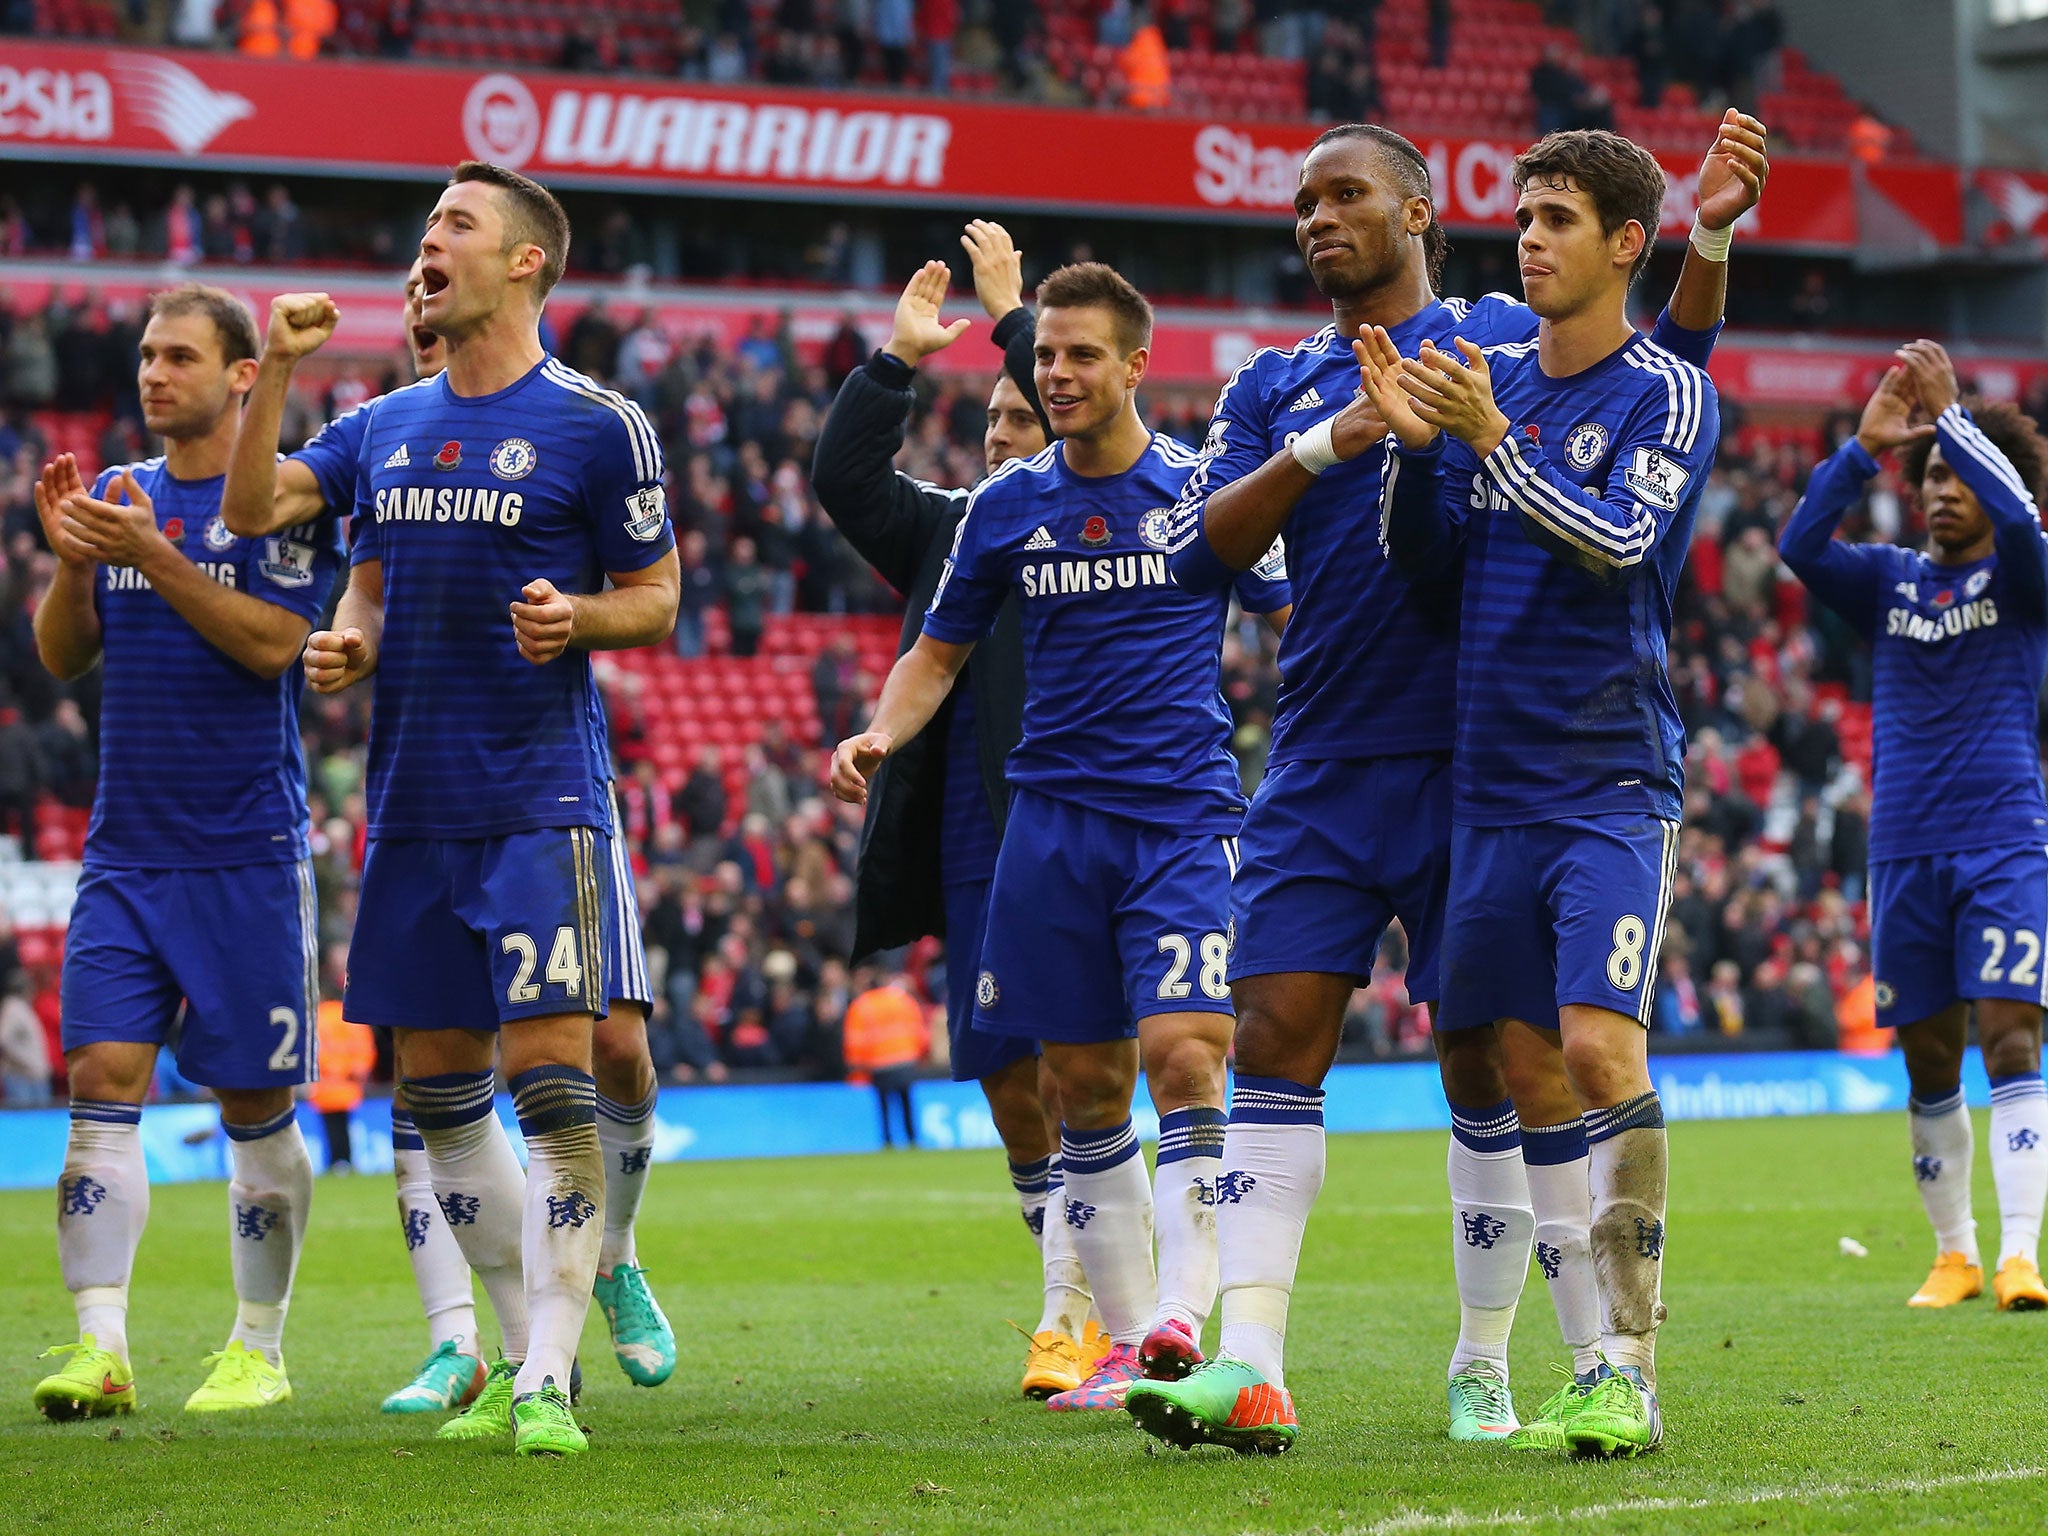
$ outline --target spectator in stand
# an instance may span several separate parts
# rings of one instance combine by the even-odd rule
[[[106,215],[104,226],[105,254],[111,259],[133,259],[140,252],[142,241],[141,228],[130,205],[126,201],[115,203]]]
[[[960,22],[960,0],[918,0],[916,18],[918,39],[924,44],[926,84],[931,91],[941,94],[950,93],[953,48]]]
[[[73,261],[88,262],[99,259],[106,254],[107,243],[104,219],[99,206],[97,190],[90,182],[78,185],[70,216],[70,234],[68,254]]]
[[[1531,70],[1528,86],[1537,108],[1537,134],[1541,136],[1560,131],[1569,125],[1586,90],[1586,82],[1569,66],[1563,46],[1555,41],[1546,44],[1538,62]]]
[[[679,608],[673,642],[679,655],[688,660],[703,656],[705,648],[705,614],[718,604],[723,591],[722,576],[708,561],[708,539],[700,528],[689,528],[682,534],[679,551],[681,588]]]
[[[221,0],[177,0],[176,10],[169,27],[169,40],[180,45],[196,47],[212,47],[218,40],[218,14]]]
[[[304,255],[302,216],[288,189],[281,183],[273,183],[267,191],[263,207],[252,214],[252,242],[254,259],[266,263],[280,264],[301,260]]]
[[[1679,1035],[1695,1033],[1704,1027],[1704,1012],[1683,943],[1674,934],[1667,938],[1665,948],[1659,962],[1659,979],[1654,1001],[1653,1028],[1661,1033]]]
[[[348,1173],[354,1171],[349,1116],[363,1102],[364,1088],[376,1064],[377,1045],[371,1028],[345,1020],[338,995],[321,1000],[316,1018],[319,1075],[308,1094],[309,1101],[322,1120],[327,1152],[327,1170],[331,1173]]]
[[[886,1148],[895,1146],[890,1107],[898,1105],[905,1139],[912,1148],[918,1143],[909,1090],[929,1052],[931,1033],[924,1010],[912,994],[908,980],[899,974],[858,994],[847,1007],[842,1026],[842,1052],[848,1073],[864,1075],[875,1087],[880,1113],[882,1139]]]
[[[20,709],[11,702],[0,706],[0,827],[10,827],[18,834],[23,859],[32,860],[40,857],[36,847],[37,803],[43,784],[43,772],[35,732],[22,718]]]
[[[864,364],[870,350],[858,327],[855,315],[849,310],[843,314],[840,325],[826,346],[823,359],[826,389],[835,393],[854,370]]]
[[[1725,1036],[1740,1035],[1745,1027],[1745,1000],[1741,983],[1742,969],[1734,960],[1725,959],[1714,962],[1708,987],[1706,1017]]]
[[[75,699],[59,699],[49,719],[36,728],[36,751],[40,767],[40,780],[61,804],[76,808],[91,806],[97,785],[97,762],[95,749],[83,716]]]
[[[765,629],[767,610],[774,582],[774,576],[759,563],[756,545],[752,539],[742,536],[733,540],[723,579],[732,654],[739,657],[750,657],[756,655]]]
[[[881,52],[884,76],[890,85],[901,85],[907,79],[914,28],[912,0],[874,0],[874,38]]]
[[[417,14],[414,0],[386,0],[383,16],[379,24],[377,51],[383,58],[403,59],[411,56],[417,27]]]
[[[858,701],[855,694],[858,652],[851,638],[842,632],[820,650],[812,672],[814,702],[821,729],[820,746],[830,747],[852,732],[852,709]]]
[[[41,312],[31,312],[18,317],[7,342],[7,391],[10,404],[32,408],[48,407],[56,397],[58,385],[57,356],[49,337],[46,318]]]
[[[1117,67],[1121,79],[1123,104],[1135,110],[1148,111],[1164,110],[1171,103],[1171,71],[1165,37],[1149,6],[1140,4],[1133,9],[1130,41],[1117,53]]]
[[[1428,0],[1426,11],[1428,51],[1430,68],[1442,70],[1448,62],[1452,39],[1452,0]]]
[[[33,1005],[34,980],[17,965],[7,972],[0,995],[0,1102],[11,1108],[39,1107],[51,1103],[53,1063],[44,1027]]]
[[[204,229],[193,191],[189,185],[180,184],[174,189],[171,202],[164,216],[164,249],[167,259],[174,265],[185,266],[196,264],[204,255]]]
[[[675,817],[683,824],[692,839],[715,838],[723,831],[727,815],[727,799],[722,776],[722,759],[718,748],[707,745],[700,749],[696,763],[682,786],[677,790],[672,806]]]
[[[1636,66],[1639,88],[1639,103],[1645,110],[1654,110],[1661,105],[1669,75],[1669,62],[1665,21],[1660,7],[1655,4],[1643,4],[1623,30],[1616,51],[1632,60]]]

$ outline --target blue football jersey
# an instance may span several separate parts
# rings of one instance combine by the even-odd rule
[[[1229,594],[1188,592],[1172,581],[1167,554],[1173,504],[1195,463],[1195,454],[1175,440],[1156,434],[1135,467],[1115,476],[1081,477],[1065,468],[1061,444],[1003,466],[973,493],[922,630],[947,643],[972,643],[986,635],[1008,590],[1020,594],[1027,686],[1021,740],[1006,762],[1010,783],[1126,819],[1179,829],[1187,834],[1235,834],[1245,806],[1229,744],[1231,719],[1220,692],[1220,655]],[[1271,613],[1291,602],[1283,564],[1272,555],[1236,583],[1246,610]]]
[[[103,662],[99,780],[84,853],[88,865],[129,868],[204,868],[299,860],[307,854],[306,786],[297,718],[303,672],[295,665],[278,678],[262,678],[216,648],[170,607],[136,569],[100,566],[94,572],[94,598],[102,629]],[[158,527],[208,578],[316,622],[332,592],[342,559],[334,516],[270,536],[248,540],[232,534],[218,515],[224,477],[185,482],[170,475],[160,457],[131,467],[137,483],[153,503]],[[116,467],[100,475],[93,493],[105,500],[121,471]]]
[[[2032,497],[2011,464],[1958,404],[1939,417],[1936,434],[1943,458],[1978,499],[1996,528],[1993,555],[1961,566],[1938,563],[1929,553],[1883,544],[1850,545],[1833,539],[1835,528],[1879,467],[1854,438],[1817,468],[1780,541],[1785,561],[1809,588],[1873,644],[1873,770],[1869,857],[1879,860],[2007,844],[2048,845],[2048,798],[2044,798],[2037,733],[2038,698],[2048,666],[2048,549]]]
[[[1567,378],[1545,376],[1534,340],[1487,350],[1495,400],[1511,429],[1482,465],[1468,445],[1442,434],[1422,455],[1391,447],[1385,496],[1389,553],[1404,570],[1445,570],[1463,553],[1453,819],[1468,826],[1510,826],[1553,817],[1625,813],[1680,817],[1685,735],[1665,667],[1673,597],[1719,436],[1718,396],[1704,372],[1638,334],[1599,363]]]
[[[658,439],[638,407],[549,357],[507,388],[482,397],[457,397],[441,375],[376,400],[359,452],[356,561],[381,560],[385,619],[375,683],[367,776],[370,833],[380,837],[483,838],[543,827],[589,826],[608,831],[606,721],[587,652],[573,647],[541,667],[519,656],[509,611],[527,583],[543,577],[567,594],[600,592],[606,573],[643,570],[673,547]]]
[[[1370,451],[1325,471],[1298,501],[1283,530],[1286,564],[1296,605],[1277,658],[1281,674],[1270,762],[1449,752],[1453,737],[1458,604],[1455,583],[1411,583],[1389,568],[1377,538],[1384,454]],[[1209,496],[1261,466],[1305,431],[1343,410],[1357,394],[1359,374],[1350,341],[1333,324],[1291,348],[1254,352],[1227,382],[1218,400],[1200,460],[1176,508],[1177,545],[1196,536]],[[1486,347],[1535,337],[1537,316],[1518,300],[1495,292],[1472,304],[1458,298],[1436,301],[1388,333],[1403,355],[1415,356],[1426,339],[1448,349],[1457,336]],[[1663,314],[1652,335],[1679,355],[1704,365],[1719,331],[1685,331]]]

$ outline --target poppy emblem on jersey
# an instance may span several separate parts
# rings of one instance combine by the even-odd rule
[[[1604,456],[1608,441],[1607,429],[1598,422],[1586,421],[1573,427],[1567,437],[1565,452],[1568,463],[1575,469],[1583,471],[1592,469]]]
[[[1946,608],[1954,602],[1954,592],[1950,589],[1941,589],[1935,593],[1932,602],[1938,608]]]
[[[1096,548],[1108,545],[1111,540],[1111,534],[1105,519],[1099,515],[1089,517],[1085,523],[1079,539],[1084,546]]]
[[[1172,509],[1168,507],[1158,507],[1147,511],[1139,518],[1138,531],[1141,541],[1152,548],[1169,552],[1172,548]]]
[[[216,515],[208,521],[204,531],[203,537],[206,548],[214,552],[225,552],[233,546],[237,536],[226,525],[223,519]]]
[[[453,471],[461,465],[463,458],[460,441],[450,440],[443,445],[433,460],[435,468],[442,471]]]
[[[625,499],[629,518],[624,531],[633,539],[640,542],[652,542],[660,535],[665,524],[666,515],[664,490],[660,485],[652,485],[636,491]]]
[[[493,475],[503,480],[516,480],[526,477],[537,465],[537,452],[530,442],[521,438],[508,438],[497,445],[489,458],[489,467]]]
[[[173,544],[182,541],[185,530],[182,518],[172,517],[165,522],[162,531],[165,538]]]
[[[1523,432],[1528,441],[1539,446],[1541,442],[1540,429],[1536,423],[1529,423],[1524,425]]]
[[[1000,993],[996,979],[991,971],[983,970],[978,977],[976,991],[976,1001],[978,1006],[984,1009],[992,1009],[999,1000]]]
[[[1981,570],[1972,574],[1967,580],[1964,587],[1964,594],[1967,599],[1973,599],[1980,595],[1988,585],[1991,574],[1989,570]]]

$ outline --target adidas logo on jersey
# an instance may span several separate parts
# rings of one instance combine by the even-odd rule
[[[409,465],[409,457],[406,444],[401,443],[385,460],[382,467],[386,469],[405,467]]]
[[[1289,408],[1290,413],[1316,408],[1325,403],[1316,387],[1312,386],[1293,401]]]
[[[1048,550],[1056,547],[1056,540],[1044,525],[1039,525],[1026,541],[1023,548],[1030,551]]]

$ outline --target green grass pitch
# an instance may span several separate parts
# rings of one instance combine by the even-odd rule
[[[178,1408],[232,1317],[220,1186],[159,1188],[134,1287],[131,1335],[143,1406],[131,1419],[43,1424],[29,1405],[38,1347],[73,1336],[44,1192],[0,1195],[0,1295],[6,1296],[0,1491],[11,1529],[54,1532],[495,1531],[1193,1533],[1537,1530],[1670,1531],[2042,1530],[2048,1522],[2048,1314],[1997,1315],[1988,1299],[1934,1315],[1903,1307],[1931,1258],[1898,1117],[1687,1123],[1674,1128],[1668,1323],[1659,1360],[1670,1437],[1663,1453],[1634,1463],[1577,1463],[1446,1443],[1442,1368],[1455,1331],[1441,1134],[1335,1138],[1293,1308],[1290,1381],[1305,1428],[1295,1453],[1276,1459],[1151,1451],[1124,1416],[1056,1417],[1014,1395],[1022,1345],[1003,1319],[1035,1320],[1035,1260],[992,1152],[660,1166],[641,1220],[640,1248],[680,1339],[678,1373],[659,1391],[632,1389],[613,1366],[595,1313],[582,1345],[593,1453],[568,1463],[522,1463],[504,1449],[437,1445],[431,1420],[381,1418],[374,1406],[425,1351],[387,1177],[322,1180],[286,1343],[296,1403],[246,1419],[189,1421]],[[1526,1294],[1513,1360],[1525,1410],[1547,1393],[1556,1326],[1538,1278]],[[1996,1205],[1980,1150],[1977,1206],[1994,1241]],[[1844,1235],[1869,1246],[1861,1261],[1838,1252]]]

